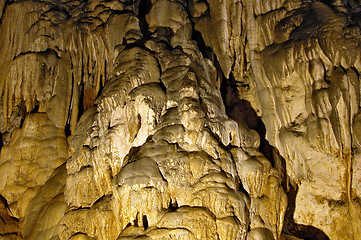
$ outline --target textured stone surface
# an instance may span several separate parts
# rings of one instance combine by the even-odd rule
[[[361,61],[360,48],[361,4],[354,0],[313,1],[303,0],[214,0],[56,1],[5,1],[0,1],[0,128],[2,139],[0,158],[0,239],[98,240],[157,239],[274,240],[325,239],[340,240],[361,238],[361,144],[360,83]]]

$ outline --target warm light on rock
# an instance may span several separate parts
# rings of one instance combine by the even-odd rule
[[[177,240],[354,240],[361,239],[361,85],[361,2],[354,0],[313,1],[309,0],[123,0],[13,1],[0,0],[0,127],[2,139],[0,146],[0,240],[128,240],[133,239],[156,240],[170,239]]]

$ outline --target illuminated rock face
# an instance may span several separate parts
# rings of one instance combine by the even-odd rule
[[[360,87],[361,59],[360,48],[361,4],[354,0],[321,2],[300,0],[231,0],[185,1],[163,0],[117,1],[4,1],[0,2],[0,80],[1,94],[0,115],[2,141],[0,157],[0,239],[94,239],[107,240],[144,239],[253,240],[325,239],[340,240],[361,238],[361,140]]]

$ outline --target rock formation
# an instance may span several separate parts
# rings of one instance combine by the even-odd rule
[[[128,1],[108,0],[70,1],[0,0],[0,128],[2,136],[0,158],[0,239],[53,240],[114,240],[147,239],[234,240],[361,239],[361,102],[360,98],[361,48],[361,2],[354,0],[313,1],[303,0],[141,0]]]

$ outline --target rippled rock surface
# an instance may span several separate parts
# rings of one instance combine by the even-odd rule
[[[88,239],[111,240],[141,239],[238,240],[361,239],[361,115],[360,111],[361,35],[361,2],[354,0],[311,1],[304,0],[160,0],[18,1],[0,0],[0,129],[2,138],[0,156],[0,239],[84,240]]]

